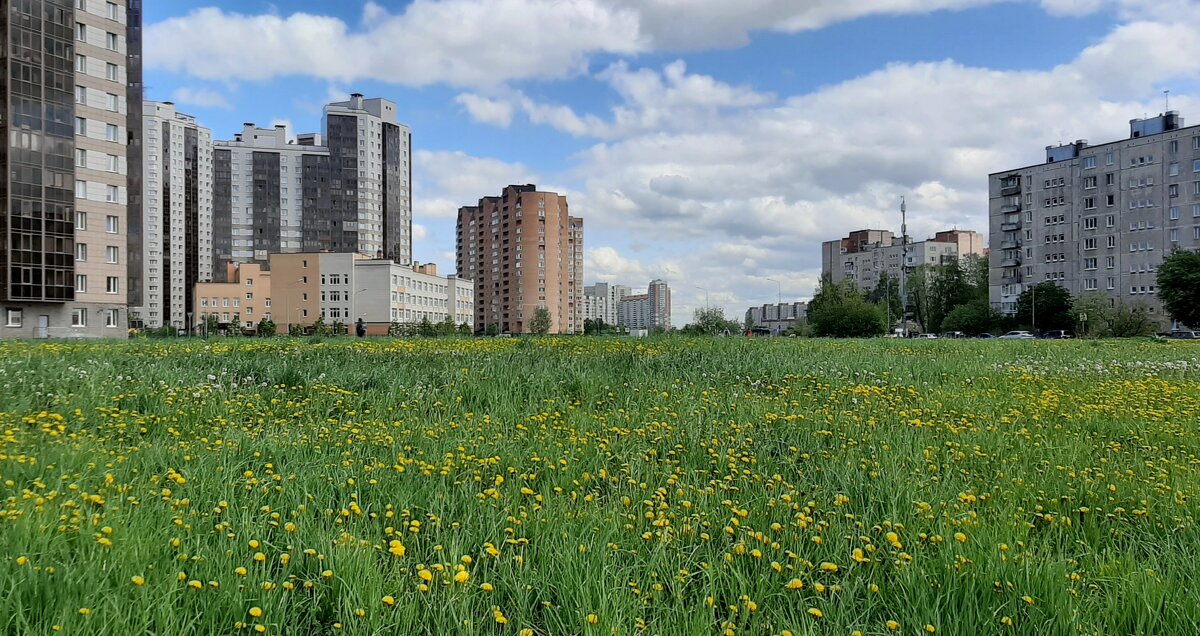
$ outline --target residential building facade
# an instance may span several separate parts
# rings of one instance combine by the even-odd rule
[[[196,320],[192,327],[194,333],[201,333],[210,316],[215,317],[215,322],[221,327],[252,329],[263,319],[272,319],[271,272],[265,271],[256,263],[230,264],[222,282],[200,282],[193,287],[191,304],[197,309]]]
[[[212,165],[213,144],[211,130],[197,124],[195,117],[177,112],[173,103],[148,101],[143,104],[143,181],[140,230],[142,237],[140,282],[142,303],[130,306],[130,324],[135,327],[156,328],[166,325],[184,328],[196,313],[193,290],[198,282],[214,280],[212,253],[213,249]],[[137,209],[131,208],[131,216]]]
[[[908,243],[907,256],[901,239],[888,230],[858,230],[839,240],[827,241],[822,244],[822,275],[830,276],[835,284],[850,278],[861,291],[873,289],[879,281],[881,273],[887,273],[892,280],[899,280],[901,272],[922,265],[944,265],[955,259],[971,255],[985,257],[988,253],[984,236],[978,232],[953,229],[937,232],[934,237],[926,240]]]
[[[538,191],[535,185],[508,185],[500,196],[481,198],[477,205],[459,208],[457,228],[457,267],[459,275],[473,280],[475,287],[475,330],[483,331],[493,324],[501,333],[529,333],[532,317],[539,307],[548,309],[551,319],[551,333],[578,333],[582,331],[584,315],[583,288],[583,219],[569,215],[566,197],[555,193]]]
[[[671,293],[668,284],[660,279],[651,281],[645,294],[627,295],[618,301],[618,325],[633,330],[669,329],[671,325]]]
[[[126,35],[135,29],[140,33],[140,1],[45,0],[35,3],[4,3],[0,12],[0,25],[5,35],[0,50],[4,97],[0,110],[0,132],[7,147],[0,160],[0,195],[5,201],[0,217],[0,305],[4,314],[0,337],[36,338],[59,337],[127,337],[127,202],[130,195],[127,148],[140,122],[128,119],[127,97],[132,87],[140,91],[140,46],[128,48]]]
[[[991,304],[1004,314],[1015,314],[1018,296],[1029,287],[1048,280],[1075,294],[1094,293],[1106,295],[1113,302],[1143,302],[1163,324],[1167,322],[1156,294],[1156,274],[1164,256],[1174,249],[1200,249],[1200,126],[1186,127],[1178,112],[1170,111],[1151,118],[1131,120],[1128,139],[1091,146],[1084,140],[1046,148],[1046,163],[994,173],[989,176],[989,222],[993,248],[989,263]]]
[[[317,253],[272,254],[270,259],[275,293],[271,300],[278,314],[275,320],[280,333],[313,325],[320,318],[328,325],[338,322],[349,326],[361,319],[368,326],[368,335],[386,335],[392,323],[444,322],[448,317],[457,325],[473,323],[473,281],[452,276],[439,276],[435,264],[400,264],[388,259],[374,259],[361,254],[323,252]]]
[[[292,142],[284,125],[264,130],[248,122],[232,141],[216,141],[214,153],[214,257],[217,273],[223,271],[222,262],[257,262],[269,267],[271,254],[327,251],[359,254],[405,263],[412,262],[411,133],[408,127],[398,122],[395,103],[382,98],[366,99],[356,92],[348,101],[326,105],[322,133],[301,134]]]
[[[631,287],[607,283],[596,283],[596,284],[584,287],[584,320],[601,320],[604,324],[614,326],[618,324],[618,304],[621,299],[631,294]]]
[[[746,313],[745,320],[747,329],[759,335],[778,335],[787,331],[794,326],[807,320],[807,303],[803,302],[768,304],[749,308]]]

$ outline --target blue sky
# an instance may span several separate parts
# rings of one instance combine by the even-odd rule
[[[176,0],[146,3],[148,97],[174,101],[226,140],[246,123],[288,123],[296,133],[319,129],[321,105],[351,92],[394,99],[414,138],[416,258],[452,267],[454,210],[513,182],[533,182],[567,193],[574,213],[586,219],[586,282],[602,280],[643,287],[653,277],[666,278],[674,290],[676,324],[684,324],[706,295],[737,317],[750,305],[774,301],[780,279],[785,300],[810,297],[820,272],[819,243],[865,226],[893,228],[899,196],[908,196],[911,225],[919,235],[947,227],[986,230],[986,174],[1039,161],[1044,146],[1064,139],[1112,140],[1126,135],[1128,119],[1162,111],[1162,90],[1171,89],[1172,107],[1189,116],[1200,68],[1200,6],[1188,0],[1043,0],[1036,2],[973,0],[810,0],[418,0],[414,2]]]

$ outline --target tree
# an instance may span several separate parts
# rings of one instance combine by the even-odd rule
[[[208,335],[215,335],[219,327],[219,321],[216,314],[209,314],[204,322],[205,332]]]
[[[465,321],[458,326],[458,331],[459,335],[465,336],[469,336],[473,335],[473,331],[471,326]]]
[[[811,326],[813,335],[827,337],[868,337],[882,335],[886,330],[885,312],[877,306],[868,302],[865,296],[859,292],[851,279],[844,280],[840,283],[833,283],[831,276],[825,276],[808,307],[808,321]]]
[[[1200,251],[1190,251],[1176,250],[1166,257],[1160,266],[1157,273],[1158,296],[1162,301],[1167,312],[1174,320],[1193,328],[1200,327]]]
[[[965,304],[959,305],[951,310],[942,321],[941,328],[947,331],[960,331],[968,335],[975,335],[991,331],[1000,322],[1001,317],[997,311],[993,309],[987,301],[977,299]]]
[[[259,321],[257,328],[257,334],[261,337],[272,337],[276,335],[277,327],[273,320],[264,317]]]
[[[436,330],[433,325],[429,320],[428,317],[423,317],[417,328],[417,335],[424,337],[432,337],[437,335]]]
[[[534,311],[529,323],[529,332],[535,335],[543,336],[549,333],[551,326],[551,316],[549,310],[544,307],[537,307]]]
[[[457,331],[457,327],[452,316],[447,315],[446,319],[439,323],[436,328],[437,334],[440,336],[453,336]]]
[[[1156,331],[1157,323],[1148,306],[1140,302],[1127,303],[1123,301],[1111,299],[1100,293],[1090,293],[1079,296],[1073,303],[1073,312],[1076,322],[1080,327],[1080,335],[1103,338],[1135,337],[1152,335]]]
[[[735,320],[725,319],[723,307],[709,307],[711,308],[696,309],[693,314],[693,322],[685,326],[681,331],[687,335],[717,335],[727,333],[736,334],[741,332],[741,325]]]
[[[943,330],[943,321],[955,308],[972,302],[975,298],[974,289],[969,280],[967,273],[959,263],[957,258],[952,258],[948,263],[932,270],[933,276],[930,285],[928,327],[931,332]]]
[[[1075,317],[1072,311],[1072,299],[1068,290],[1049,281],[1045,281],[1023,291],[1018,298],[1016,313],[1016,318],[1023,324],[1043,331],[1050,330],[1066,330],[1074,327]]]
[[[930,268],[926,265],[920,265],[913,269],[909,274],[907,282],[908,308],[910,315],[909,319],[915,321],[922,332],[928,333],[930,324],[930,291],[933,275]]]
[[[485,330],[485,334],[489,336],[496,336],[500,334],[499,326],[495,323],[491,323],[486,326]]]
[[[899,322],[902,306],[901,297],[899,291],[899,280],[882,271],[875,286],[867,295],[867,300],[883,309],[887,318],[889,330]]]

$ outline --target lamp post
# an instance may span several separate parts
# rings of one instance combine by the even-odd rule
[[[697,286],[693,286],[697,289],[705,292],[705,307],[707,311],[709,308],[709,290],[706,288]]]
[[[778,280],[771,278],[766,278],[766,280],[777,283],[777,296],[778,296],[777,300],[779,305],[782,305],[782,301],[781,284]]]
[[[284,285],[285,293],[284,299],[285,301],[284,307],[285,311],[285,325],[287,333],[289,336],[293,335],[291,331],[290,295],[287,291],[293,286],[304,282],[304,278],[301,278]]]

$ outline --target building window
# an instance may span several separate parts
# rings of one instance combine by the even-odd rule
[[[71,326],[76,327],[86,327],[87,323],[87,309],[75,309],[72,311]]]
[[[106,262],[110,264],[117,264],[119,261],[119,248],[116,246],[106,246]]]
[[[75,88],[75,102],[78,104],[86,104],[86,88],[82,86],[77,85]]]
[[[75,214],[75,226],[76,230],[87,230],[87,213],[78,211]]]
[[[87,68],[87,57],[83,55],[78,55],[77,53],[75,60],[75,69],[77,73],[82,73],[86,74]]]
[[[85,168],[87,167],[87,152],[85,149],[81,149],[77,148],[75,151],[75,166]]]
[[[1116,248],[1116,236],[1107,236],[1107,248]]]
[[[106,311],[106,327],[113,328],[118,327],[119,315],[119,309],[110,309]]]
[[[113,33],[106,33],[106,46],[109,50],[116,51],[118,48],[118,38],[117,34]]]
[[[106,185],[106,201],[108,202],[115,203],[119,202],[119,191],[118,186],[112,185]]]
[[[79,274],[75,278],[75,291],[78,293],[87,293],[87,279],[86,275]]]
[[[1179,229],[1170,229],[1170,242],[1179,242]]]
[[[76,36],[77,40],[82,42],[86,42],[86,26],[81,23],[76,23]]]
[[[1095,209],[1096,207],[1095,201],[1095,197],[1086,197],[1084,200],[1084,205],[1085,209]]]
[[[106,93],[106,109],[112,112],[117,112],[119,109],[119,99],[117,95],[109,93]]]
[[[1092,156],[1084,157],[1082,163],[1083,169],[1094,169],[1097,165],[1097,161],[1095,155]]]
[[[1178,176],[1180,171],[1178,163],[1171,163],[1169,166],[1169,176]]]
[[[76,124],[75,129],[76,135],[86,135],[87,129],[87,122],[85,118],[81,117],[76,117]]]
[[[106,218],[106,232],[110,234],[115,234],[119,232],[119,217],[114,215],[108,215]]]
[[[1086,250],[1092,250],[1096,249],[1096,238],[1086,238],[1084,242],[1085,243],[1084,248]]]
[[[1179,207],[1174,206],[1169,209],[1169,220],[1178,220],[1180,217],[1180,212]]]
[[[253,293],[249,292],[247,292],[246,295],[246,300],[253,300]]]
[[[76,243],[75,256],[75,261],[86,262],[87,260],[87,243]]]
[[[119,21],[118,6],[116,3],[110,2],[106,2],[106,13],[109,20]]]
[[[1084,229],[1097,229],[1098,225],[1098,219],[1095,217],[1084,218]]]
[[[118,81],[118,65],[111,63],[106,63],[106,79],[113,81]]]
[[[119,277],[111,276],[106,277],[106,294],[115,294],[119,293]]]
[[[23,323],[23,314],[21,309],[8,309],[6,312],[6,327],[21,327]]]
[[[119,171],[119,160],[117,155],[106,155],[107,171],[115,173]]]
[[[1172,184],[1168,186],[1169,198],[1174,198],[1179,196],[1179,190],[1177,184]]]
[[[106,140],[115,142],[118,141],[119,129],[118,125],[112,124],[106,124]]]

